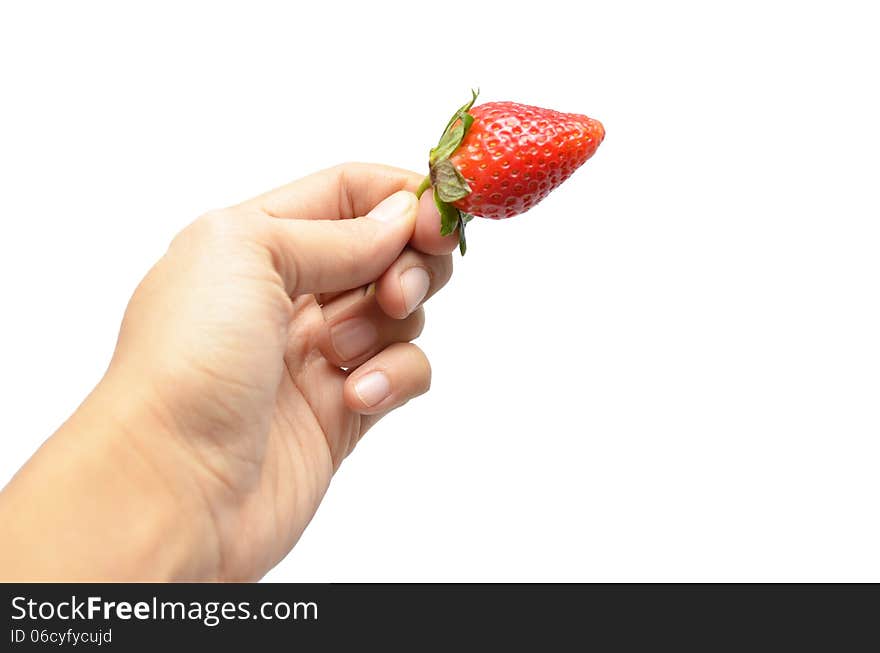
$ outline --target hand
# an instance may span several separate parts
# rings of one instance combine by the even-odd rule
[[[312,517],[336,469],[363,436],[384,414],[429,389],[430,367],[424,354],[412,343],[425,323],[421,304],[448,281],[457,237],[439,237],[439,217],[428,192],[419,203],[413,192],[422,176],[383,166],[352,164],[321,172],[234,207],[204,215],[180,233],[134,293],[125,315],[115,353],[104,379],[68,423],[45,445],[2,493],[0,518],[14,525],[0,555],[0,573],[17,566],[24,577],[236,579],[257,579],[288,553]],[[55,523],[51,533],[32,524],[49,511]],[[67,535],[62,546],[52,532]]]

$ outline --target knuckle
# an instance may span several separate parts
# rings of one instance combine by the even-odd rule
[[[234,209],[220,209],[210,211],[204,214],[194,223],[197,227],[199,235],[205,238],[220,240],[239,235],[244,228],[242,213]]]
[[[240,230],[240,219],[236,211],[229,209],[219,209],[210,211],[202,215],[186,227],[175,236],[171,244],[171,248],[190,248],[229,239],[236,230]]]
[[[360,161],[348,160],[337,164],[332,168],[336,173],[342,177],[345,177],[351,175],[356,175],[361,172],[370,165]]]

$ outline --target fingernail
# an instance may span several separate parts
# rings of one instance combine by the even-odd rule
[[[331,344],[342,361],[352,360],[367,352],[377,340],[378,334],[374,324],[365,318],[353,318],[344,321],[331,328],[330,335]]]
[[[430,283],[430,278],[426,270],[420,267],[412,267],[401,274],[399,280],[404,300],[407,315],[411,314],[419,305],[424,299],[429,289]]]
[[[390,196],[377,205],[373,210],[368,213],[367,217],[382,222],[391,222],[409,215],[415,212],[415,195],[406,191],[400,191]]]
[[[378,404],[391,394],[391,386],[389,378],[384,372],[378,371],[374,371],[360,378],[355,384],[354,388],[357,395],[365,405],[371,407]]]

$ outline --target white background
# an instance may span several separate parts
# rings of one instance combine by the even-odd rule
[[[430,302],[422,346],[434,362],[433,390],[375,428],[341,469],[316,518],[293,553],[267,577],[272,580],[880,580],[880,255],[880,105],[877,78],[880,44],[867,2],[594,3],[505,1],[461,3],[238,3],[4,3],[0,13],[0,285],[3,305],[0,379],[3,401],[0,482],[4,482],[77,405],[104,372],[129,293],[178,230],[207,209],[226,205],[345,159],[376,161],[420,170],[449,114],[479,85],[483,101],[509,99],[592,115],[606,125],[607,139],[593,159],[534,211],[507,222],[476,221],[469,229],[470,250],[446,290]]]

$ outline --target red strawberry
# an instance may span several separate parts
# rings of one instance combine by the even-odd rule
[[[474,91],[472,100],[457,111],[449,122],[437,147],[430,151],[430,176],[423,182],[420,193],[433,184],[434,196],[442,218],[441,233],[446,236],[459,227],[461,252],[465,254],[464,225],[475,216],[496,219],[508,218],[526,211],[543,199],[594,154],[604,137],[604,128],[600,122],[583,115],[566,113],[510,102],[491,102],[472,108],[477,95]]]

